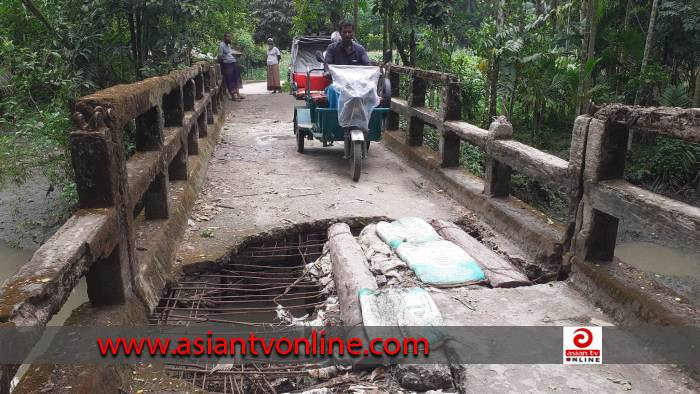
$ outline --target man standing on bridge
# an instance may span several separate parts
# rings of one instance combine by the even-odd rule
[[[240,69],[237,64],[234,56],[234,52],[230,45],[231,41],[231,36],[229,32],[225,33],[223,41],[220,43],[218,53],[217,59],[220,64],[223,79],[230,94],[232,100],[237,101],[244,98],[239,92],[242,87],[242,82]]]

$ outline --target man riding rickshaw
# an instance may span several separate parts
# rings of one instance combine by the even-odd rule
[[[354,26],[349,22],[343,22],[340,26],[341,41],[330,43],[322,56],[320,50],[316,51],[317,68],[307,67],[305,98],[307,106],[295,108],[294,128],[297,139],[297,151],[304,153],[304,139],[319,139],[325,146],[332,146],[334,141],[344,141],[345,158],[350,160],[352,180],[360,180],[361,160],[366,157],[369,142],[380,140],[388,108],[378,108],[381,102],[378,91],[383,94],[385,107],[391,92],[387,78],[383,78],[383,68],[372,65],[364,48],[353,40]],[[324,81],[320,86],[316,83],[316,91],[312,89],[313,73],[320,73]],[[385,57],[385,61],[391,60]]]

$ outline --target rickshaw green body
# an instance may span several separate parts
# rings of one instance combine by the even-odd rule
[[[313,103],[307,103],[307,106],[295,108],[294,120],[298,131],[306,134],[310,134],[316,139],[323,142],[327,142],[344,141],[344,134],[343,130],[338,123],[338,113],[336,108],[330,108],[318,107]],[[380,141],[385,119],[390,110],[389,108],[378,108],[373,109],[369,122],[367,138],[370,141]]]

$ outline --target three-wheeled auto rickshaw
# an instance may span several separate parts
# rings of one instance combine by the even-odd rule
[[[308,55],[302,55],[306,66],[305,79],[295,71],[292,77],[297,83],[297,89],[304,84],[303,98],[306,105],[295,107],[294,118],[294,128],[298,153],[304,153],[304,140],[318,139],[324,147],[333,146],[334,142],[343,141],[345,158],[349,159],[352,179],[358,182],[361,172],[361,162],[366,156],[370,141],[379,141],[385,126],[385,118],[388,113],[391,88],[382,66],[343,66],[329,65],[327,68],[333,80],[324,75],[325,68],[320,50],[316,50],[314,55],[315,63],[308,62]],[[299,45],[293,51],[292,65],[295,63],[294,54],[298,57],[307,50],[302,41],[298,41]],[[302,96],[297,92],[296,97]]]

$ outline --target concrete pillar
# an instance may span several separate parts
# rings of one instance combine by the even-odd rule
[[[425,97],[427,85],[426,80],[419,77],[413,76],[411,91],[408,102],[409,106],[414,107],[425,107]],[[414,116],[410,116],[408,122],[408,144],[411,146],[422,146],[424,137],[423,133],[424,129],[424,121]]]
[[[461,140],[453,133],[445,130],[443,122],[438,125],[438,130],[440,134],[439,149],[440,158],[442,167],[455,167],[459,166]],[[444,86],[442,91],[441,108],[440,114],[442,121],[452,121],[461,119],[461,91],[458,83],[449,83]]]
[[[203,138],[207,136],[208,132],[207,128],[208,120],[208,111],[207,107],[205,107],[200,115],[197,120],[198,129],[199,133],[198,137]]]
[[[190,130],[187,135],[187,147],[188,155],[198,155],[198,149],[199,145],[198,144],[199,134],[198,127],[198,123],[193,122]]]
[[[201,100],[204,96],[204,84],[203,75],[200,73],[194,77],[195,87],[195,96],[196,100]]]
[[[169,217],[169,202],[168,191],[169,181],[167,171],[157,174],[143,197],[145,209],[145,215],[146,219],[165,219]]]
[[[391,97],[400,97],[400,74],[396,72],[390,71],[389,74],[389,78],[391,86]],[[387,118],[387,123],[386,127],[390,130],[399,130],[399,114],[393,111],[390,111]]]
[[[187,141],[181,142],[181,148],[173,159],[168,168],[168,172],[170,181],[183,180],[187,180],[188,178],[187,160],[188,152],[188,145]]]
[[[499,162],[491,157],[487,157],[486,168],[484,179],[484,193],[491,197],[507,197],[510,193],[511,177],[512,169],[508,166]],[[490,124],[488,133],[487,152],[488,154],[488,145],[491,141],[501,139],[511,139],[513,132],[512,126],[504,116],[500,116]]]
[[[207,124],[214,124],[214,118],[213,109],[212,111],[213,105],[212,106],[213,97],[207,104],[206,109],[207,119]]]
[[[583,196],[582,211],[577,216],[572,250],[578,260],[613,261],[619,222],[618,218],[597,210],[592,207],[585,196],[586,185],[604,180],[617,179],[623,178],[629,131],[625,125],[592,118],[588,124],[585,151],[585,165],[583,171]]]
[[[211,71],[209,70],[208,70],[203,73],[203,82],[204,92],[210,92],[212,85]]]
[[[161,107],[155,106],[150,109],[136,118],[136,134],[135,139],[136,149],[139,151],[157,151],[163,148],[163,135],[164,119]]]
[[[183,91],[184,111],[193,111],[195,102],[195,84],[193,80],[188,80],[183,87]]]
[[[115,235],[118,239],[117,245],[110,256],[97,258],[92,264],[87,274],[88,280],[88,294],[92,305],[109,305],[122,303],[132,292],[132,272],[131,268],[134,258],[133,214],[130,209],[126,165],[125,150],[123,140],[123,132],[120,127],[115,130],[105,127],[101,121],[90,131],[76,131],[70,135],[71,156],[81,208],[112,208],[116,211],[117,221]],[[96,113],[95,117],[102,117]]]
[[[175,127],[182,126],[184,112],[183,97],[183,91],[181,87],[177,86],[170,93],[163,95],[163,104],[164,126],[167,127]]]

